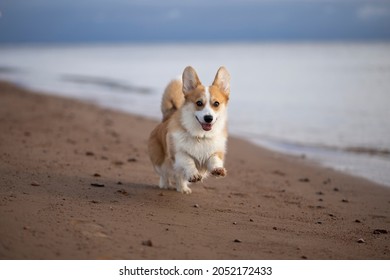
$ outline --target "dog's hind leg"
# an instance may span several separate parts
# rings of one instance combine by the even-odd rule
[[[187,180],[184,177],[184,176],[182,172],[176,172],[175,174],[176,186],[176,190],[179,192],[186,194],[191,194],[192,192],[192,191],[188,186]]]
[[[169,180],[164,171],[163,166],[155,166],[155,170],[160,177],[159,182],[159,187],[163,189],[167,189],[169,184]]]
[[[157,171],[160,176],[159,185],[160,188],[165,189],[174,189],[176,188],[172,186],[170,178],[172,175],[172,168],[167,163],[163,163],[160,167],[158,167]]]
[[[167,177],[162,175],[161,177],[160,175],[159,186],[162,189],[168,189],[169,187],[169,181]]]

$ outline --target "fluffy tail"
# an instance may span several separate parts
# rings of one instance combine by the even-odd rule
[[[163,116],[163,121],[164,121],[170,118],[175,111],[176,111],[183,105],[184,101],[184,95],[182,89],[182,82],[178,80],[174,80],[169,83],[164,92],[162,99],[161,105],[161,109]]]

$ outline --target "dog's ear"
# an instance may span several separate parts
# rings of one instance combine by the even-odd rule
[[[187,66],[184,70],[182,77],[182,82],[183,86],[182,90],[185,95],[194,90],[197,86],[201,84],[201,83],[196,72],[191,66]]]
[[[227,95],[229,96],[230,92],[230,75],[226,68],[223,66],[221,66],[218,70],[214,80],[213,85],[216,86],[223,92]]]

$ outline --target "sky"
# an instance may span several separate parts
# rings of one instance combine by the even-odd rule
[[[76,42],[195,42],[246,41],[285,41],[298,40],[315,41],[338,40],[346,41],[377,40],[390,40],[390,0],[0,0],[0,43],[33,43],[38,42],[53,43]]]

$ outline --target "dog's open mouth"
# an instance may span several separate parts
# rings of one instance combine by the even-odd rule
[[[210,131],[212,128],[212,124],[206,123],[201,123],[201,125],[203,129],[203,130],[208,131]]]
[[[204,123],[200,121],[199,120],[197,117],[196,118],[201,126],[202,126],[202,129],[206,131],[210,131],[212,128],[212,124],[210,123]]]

